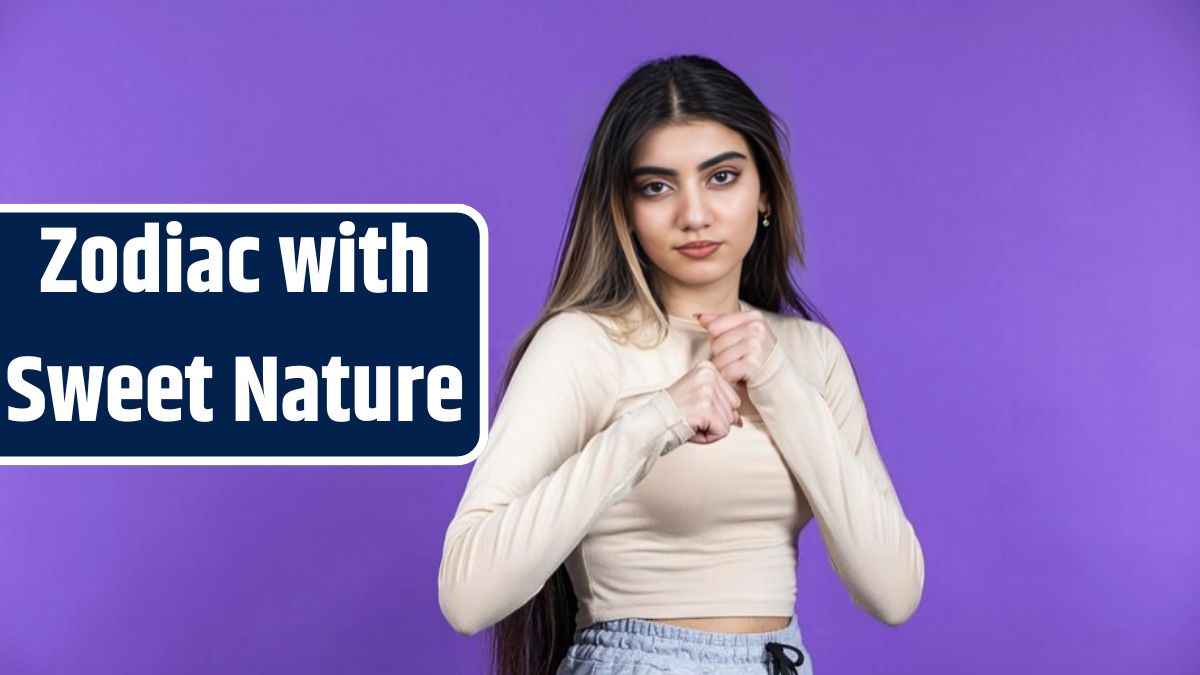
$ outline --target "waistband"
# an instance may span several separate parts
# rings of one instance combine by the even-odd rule
[[[623,618],[598,623],[576,631],[574,638],[575,650],[582,654],[591,652],[599,657],[610,651],[631,651],[665,655],[704,663],[745,664],[761,663],[779,659],[780,645],[795,654],[803,644],[797,617],[793,614],[788,625],[778,630],[753,633],[733,633],[705,631],[636,618]]]

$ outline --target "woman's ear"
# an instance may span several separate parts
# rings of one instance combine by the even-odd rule
[[[768,196],[766,191],[761,191],[758,203],[758,211],[766,213],[769,206],[769,201]]]

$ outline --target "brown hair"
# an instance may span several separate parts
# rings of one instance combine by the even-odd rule
[[[752,305],[775,313],[790,313],[827,323],[799,290],[791,273],[791,261],[803,268],[803,232],[786,156],[786,125],[768,109],[739,77],[709,57],[681,55],[644,62],[620,85],[601,118],[587,154],[558,258],[553,284],[540,315],[520,337],[509,358],[492,411],[493,416],[516,367],[539,328],[554,315],[574,308],[610,318],[619,329],[615,339],[624,340],[648,318],[657,325],[657,341],[665,337],[670,324],[663,303],[646,279],[650,263],[629,227],[628,189],[633,152],[641,136],[659,124],[712,119],[742,134],[749,146],[769,202],[770,227],[759,227],[741,270],[739,297]],[[577,601],[564,563],[551,576],[537,595],[492,627],[493,671],[498,675],[552,675],[573,639]]]

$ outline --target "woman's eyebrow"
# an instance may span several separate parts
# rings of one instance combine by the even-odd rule
[[[663,175],[672,177],[677,176],[676,170],[661,167],[649,166],[642,166],[633,170],[631,174],[633,178],[644,175]],[[745,155],[736,151],[729,151],[704,161],[697,166],[697,171],[702,171],[714,165],[729,159],[737,158],[746,159]]]

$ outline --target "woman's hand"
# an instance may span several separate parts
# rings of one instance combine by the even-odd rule
[[[711,443],[727,435],[732,425],[743,426],[739,409],[742,400],[731,384],[724,378],[711,361],[707,360],[698,363],[671,385],[666,390],[685,417],[687,422],[695,432],[689,442],[704,444]]]
[[[725,314],[697,314],[697,321],[710,332],[711,361],[726,381],[733,385],[744,382],[763,365],[777,342],[777,338],[769,326],[762,311],[752,310]]]

